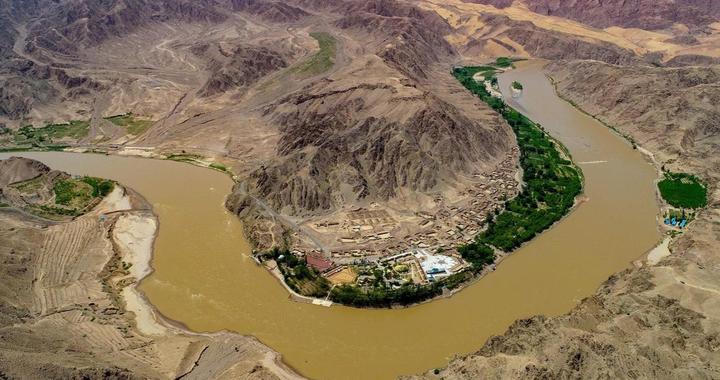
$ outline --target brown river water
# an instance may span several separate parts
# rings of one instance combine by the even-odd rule
[[[387,379],[443,366],[455,355],[478,350],[489,336],[502,333],[514,320],[538,314],[555,315],[567,312],[583,298],[591,295],[610,274],[624,269],[661,239],[654,220],[658,212],[653,182],[657,175],[653,167],[623,139],[557,97],[537,63],[526,63],[500,77],[500,85],[506,93],[510,82],[518,79],[524,86],[523,96],[511,104],[540,124],[568,148],[576,162],[607,161],[603,163],[581,164],[586,180],[585,196],[589,197],[566,218],[503,261],[497,270],[454,296],[405,309],[365,310],[336,306],[329,308],[293,302],[279,282],[249,258],[250,249],[238,219],[224,209],[223,202],[233,182],[223,173],[176,162],[89,154],[57,153],[20,153],[0,154],[1,159],[15,154],[39,159],[54,168],[74,173],[112,178],[141,192],[152,204],[161,222],[152,264],[156,271],[142,282],[141,289],[162,314],[196,331],[230,330],[255,336],[283,355],[285,362],[306,376],[319,379]]]

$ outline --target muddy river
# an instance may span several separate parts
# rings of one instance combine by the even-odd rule
[[[540,124],[568,147],[576,162],[595,162],[581,165],[586,179],[585,195],[590,198],[566,218],[503,261],[496,271],[451,298],[401,310],[361,310],[335,306],[328,308],[292,302],[278,281],[252,261],[240,222],[223,208],[224,199],[233,182],[221,173],[176,162],[87,154],[53,153],[13,153],[42,160],[52,167],[73,173],[112,178],[139,191],[152,203],[161,223],[153,260],[155,271],[140,287],[161,313],[197,331],[230,330],[255,336],[283,355],[286,362],[304,375],[320,379],[389,379],[398,375],[416,373],[444,365],[454,355],[476,351],[490,335],[502,333],[513,320],[538,314],[553,315],[563,314],[592,292],[611,274],[626,267],[660,240],[655,219],[658,211],[653,185],[655,169],[636,151],[608,129],[555,96],[552,87],[537,64],[526,64],[499,77],[504,92],[515,79],[524,85],[524,94],[512,104]]]

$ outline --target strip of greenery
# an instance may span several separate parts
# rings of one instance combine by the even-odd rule
[[[687,173],[676,173],[665,171],[663,180],[658,183],[658,187],[664,200],[674,207],[685,208],[698,208],[706,206],[707,202],[707,190],[698,177]]]
[[[363,289],[355,285],[342,285],[333,288],[330,295],[330,299],[338,303],[358,307],[390,307],[394,305],[401,305],[405,306],[415,304],[442,295],[445,289],[451,290],[472,279],[473,275],[469,272],[463,272],[454,274],[436,282],[427,285],[411,284],[406,284],[394,289],[382,286],[383,282],[377,282],[375,286],[369,289]]]
[[[120,127],[124,127],[129,134],[136,136],[143,134],[155,121],[136,118],[131,112],[127,112],[129,113],[111,116],[104,119],[107,120]]]
[[[309,35],[318,41],[319,51],[295,68],[293,71],[307,74],[316,75],[324,72],[331,68],[334,64],[336,52],[336,39],[330,34],[323,32],[314,32]]]
[[[227,167],[222,164],[216,163],[212,163],[208,166],[211,168],[225,172],[229,171],[228,170]]]
[[[54,139],[70,138],[77,140],[87,136],[90,124],[89,120],[73,120],[67,123],[49,124],[40,128],[36,128],[31,125],[27,125],[20,128],[15,134],[14,139],[17,144],[40,144],[53,141]]]
[[[166,157],[166,159],[171,160],[183,162],[197,162],[197,161],[202,159],[202,156],[194,154],[186,153],[182,153],[178,154],[171,154]]]
[[[564,216],[573,206],[575,198],[582,190],[581,171],[563,156],[558,148],[559,144],[543,131],[540,127],[511,107],[507,106],[502,100],[491,96],[484,86],[473,79],[474,74],[488,70],[482,66],[458,68],[453,70],[454,76],[469,90],[499,112],[512,128],[516,135],[521,154],[520,161],[523,173],[524,188],[516,198],[506,202],[505,209],[490,222],[486,230],[478,235],[475,242],[460,248],[460,252],[474,265],[486,263],[489,245],[507,252],[511,251],[549,227]]]
[[[514,66],[513,63],[518,60],[516,60],[508,57],[498,57],[494,63],[494,66],[502,68],[506,68]]]

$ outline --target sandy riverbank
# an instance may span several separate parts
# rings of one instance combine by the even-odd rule
[[[219,332],[211,334],[196,333],[182,328],[160,315],[138,288],[139,282],[153,271],[152,265],[153,245],[158,232],[159,222],[151,210],[151,205],[137,193],[126,191],[119,187],[106,198],[102,205],[104,212],[119,212],[125,210],[117,218],[112,229],[112,238],[116,252],[127,269],[127,276],[119,280],[129,284],[122,289],[121,296],[125,305],[125,310],[132,313],[135,326],[141,334],[158,339],[166,339],[170,337],[188,338],[199,337],[236,345],[238,340],[249,340],[258,348],[264,349],[252,359],[255,363],[242,362],[239,357],[236,364],[227,358],[234,356],[221,349],[209,350],[210,345],[205,344],[201,350],[194,343],[184,352],[171,350],[163,355],[168,359],[172,357],[180,362],[177,373],[172,376],[194,377],[203,378],[202,373],[212,373],[214,377],[234,378],[242,372],[242,368],[251,364],[255,367],[260,366],[277,378],[290,380],[303,379],[281,361],[280,354],[264,346],[253,337],[245,337],[229,332]],[[202,360],[210,360],[210,365],[200,371],[198,375],[188,376],[195,373]],[[224,371],[218,371],[219,367],[224,367]],[[238,353],[237,345],[233,350]]]

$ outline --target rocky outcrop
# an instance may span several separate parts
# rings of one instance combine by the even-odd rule
[[[70,6],[65,2],[57,2],[41,1],[40,11],[44,22],[35,24],[28,30],[32,38],[25,48],[30,51],[40,48],[69,55],[75,55],[80,48],[95,45],[112,37],[118,37],[132,32],[141,26],[154,22],[163,22],[171,20],[190,22],[221,22],[227,17],[214,8],[203,2],[187,1],[167,1],[157,2],[142,0],[117,0],[106,2],[91,0],[84,0]]]
[[[25,181],[32,179],[49,172],[50,168],[38,161],[19,157],[13,157],[4,160],[0,160],[0,188],[7,186],[14,183]]]
[[[234,10],[245,12],[269,21],[277,23],[287,23],[296,22],[310,15],[310,14],[301,8],[296,7],[285,2],[273,1],[251,0],[230,0],[231,5]]]
[[[486,46],[491,43],[503,46],[508,51],[507,55],[521,55],[528,54],[533,57],[555,60],[564,59],[591,59],[614,64],[625,64],[641,62],[641,58],[632,51],[607,42],[585,38],[547,29],[541,28],[531,22],[514,20],[504,15],[492,14],[483,14],[479,16],[484,28],[473,34],[460,48],[462,52],[471,55],[478,51],[483,52]],[[518,45],[510,44],[502,40],[508,40]]]
[[[341,28],[361,32],[373,41],[377,50],[376,54],[385,60],[389,64],[407,76],[415,78],[427,78],[427,68],[445,57],[454,54],[454,50],[444,37],[451,30],[448,24],[435,13],[426,11],[404,4],[393,1],[370,1],[358,6],[350,7],[344,17],[337,21],[336,25]]]
[[[256,192],[277,209],[285,209],[291,213],[327,209],[365,199],[386,200],[397,195],[400,188],[416,192],[428,192],[454,186],[458,176],[476,171],[486,162],[492,162],[510,147],[508,131],[498,119],[473,120],[454,106],[427,92],[419,90],[410,84],[404,85],[379,79],[358,84],[349,79],[322,81],[280,100],[264,109],[265,116],[280,127],[281,136],[277,149],[279,159],[252,173]],[[375,62],[376,70],[383,70],[380,63]],[[393,73],[386,68],[379,73]]]
[[[208,66],[210,77],[199,92],[199,96],[210,96],[225,92],[234,88],[241,88],[254,83],[265,75],[287,66],[287,63],[281,54],[266,47],[243,45],[237,46],[232,52],[226,52],[218,44],[204,44],[192,48],[193,53],[198,56],[209,60]]]

